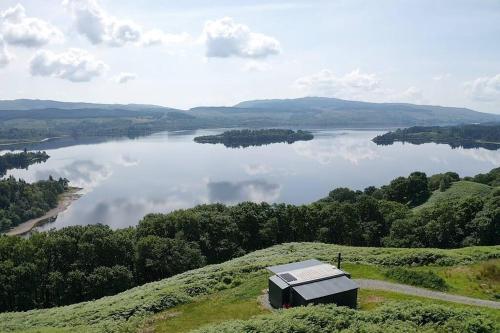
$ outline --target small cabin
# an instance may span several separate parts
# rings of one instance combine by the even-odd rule
[[[359,287],[355,282],[351,280],[349,274],[332,265],[313,259],[304,261],[282,265],[268,267],[267,269],[276,275],[269,277],[269,300],[271,305],[275,308],[285,308],[310,304],[320,304],[333,303],[340,306],[347,306],[351,308],[357,308],[357,294]]]

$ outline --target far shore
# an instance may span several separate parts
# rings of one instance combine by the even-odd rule
[[[55,219],[58,215],[60,213],[64,211],[75,201],[79,199],[82,195],[80,192],[83,188],[71,187],[66,192],[60,195],[59,202],[57,206],[47,212],[42,216],[27,221],[22,223],[5,233],[6,235],[11,236],[21,236],[27,234],[31,231],[36,227]]]

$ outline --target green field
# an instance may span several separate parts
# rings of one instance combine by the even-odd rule
[[[318,243],[290,243],[276,246],[249,254],[222,264],[208,266],[159,281],[140,286],[116,295],[88,302],[50,309],[34,310],[22,313],[0,313],[0,332],[134,332],[142,326],[145,332],[151,332],[152,328],[175,333],[175,327],[182,329],[186,322],[190,322],[193,328],[201,325],[231,318],[244,319],[263,312],[258,306],[256,298],[266,286],[266,266],[313,258],[334,263],[338,252],[342,253],[346,264],[344,268],[352,272],[354,277],[382,278],[382,269],[391,266],[405,266],[417,269],[427,266],[439,271],[462,266],[473,267],[491,259],[500,258],[500,246],[463,248],[455,250],[371,248],[341,246]],[[455,293],[470,294],[457,285]],[[178,313],[195,316],[196,320],[178,315]],[[361,304],[367,303],[362,298],[371,294],[362,294]],[[491,314],[490,310],[481,310],[482,313]],[[487,293],[483,293],[482,298],[488,298]],[[453,277],[448,282],[453,285]]]
[[[486,196],[492,191],[492,187],[487,185],[475,182],[467,181],[462,180],[452,183],[451,187],[446,190],[442,192],[438,190],[434,191],[429,199],[423,204],[414,208],[414,210],[417,210],[434,205],[438,201],[449,199],[458,199],[460,198],[477,196],[482,197]]]

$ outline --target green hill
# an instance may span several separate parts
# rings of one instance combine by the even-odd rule
[[[186,321],[196,326],[188,327],[180,325],[181,329],[195,328],[208,323],[216,323],[234,318],[247,319],[257,314],[267,312],[258,307],[256,298],[266,286],[267,273],[265,267],[314,257],[327,262],[334,262],[338,251],[344,255],[344,268],[352,273],[354,278],[383,278],[383,269],[394,266],[405,266],[409,269],[432,269],[442,276],[450,286],[449,292],[484,298],[491,298],[491,293],[497,292],[498,282],[488,280],[489,276],[478,273],[485,261],[500,258],[500,246],[463,248],[455,250],[370,248],[339,246],[317,243],[289,243],[258,251],[222,264],[207,266],[156,282],[147,284],[116,295],[89,302],[62,307],[24,312],[0,314],[0,332],[133,332],[142,327],[144,332],[157,331],[176,332],[167,326],[174,322],[189,306],[186,316],[200,314],[195,309],[210,309],[201,312],[205,317],[200,315]],[[399,307],[404,317],[412,306],[405,302],[415,298],[391,293],[361,291],[361,310],[374,311],[372,315],[328,307],[318,310],[317,315],[342,313],[368,325],[386,325],[373,321],[379,314],[390,310],[396,317]],[[500,319],[498,313],[491,310],[478,308],[473,312],[460,310],[472,307],[448,304],[451,312],[444,315],[447,319],[435,325],[452,325],[451,318],[464,317],[482,327],[491,321]],[[400,302],[391,309],[380,308],[380,300]],[[315,311],[306,309],[289,312],[285,316],[294,316],[302,311]],[[481,289],[482,284],[491,285],[492,290]],[[413,327],[421,323],[411,322],[404,324]],[[272,320],[281,322],[280,317],[276,318],[272,315]],[[442,306],[433,310],[445,311]],[[304,320],[302,325],[308,325],[308,320]],[[464,274],[468,269],[471,275]]]
[[[414,208],[416,210],[434,205],[438,201],[450,199],[456,199],[475,196],[483,197],[489,194],[493,188],[491,186],[475,182],[462,180],[452,183],[451,187],[446,190],[442,192],[438,190],[434,191],[429,199],[423,204]]]

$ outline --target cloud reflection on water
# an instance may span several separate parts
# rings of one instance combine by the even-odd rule
[[[280,196],[281,188],[280,184],[273,184],[263,180],[246,180],[248,181],[234,182],[225,181],[215,182],[210,182],[207,184],[208,190],[208,197],[210,202],[234,203],[244,201],[260,202],[265,201],[271,202],[276,200]]]
[[[340,135],[326,140],[317,140],[305,142],[296,142],[293,146],[295,151],[299,156],[303,156],[317,161],[321,164],[330,164],[339,158],[347,161],[357,166],[362,160],[371,160],[376,159],[379,155],[374,144],[365,137],[353,137]]]
[[[36,179],[47,179],[51,174],[55,179],[60,177],[69,179],[72,186],[81,187],[88,191],[98,185],[111,176],[113,172],[111,168],[105,165],[99,164],[91,160],[78,160],[57,169],[38,170],[36,173]]]

